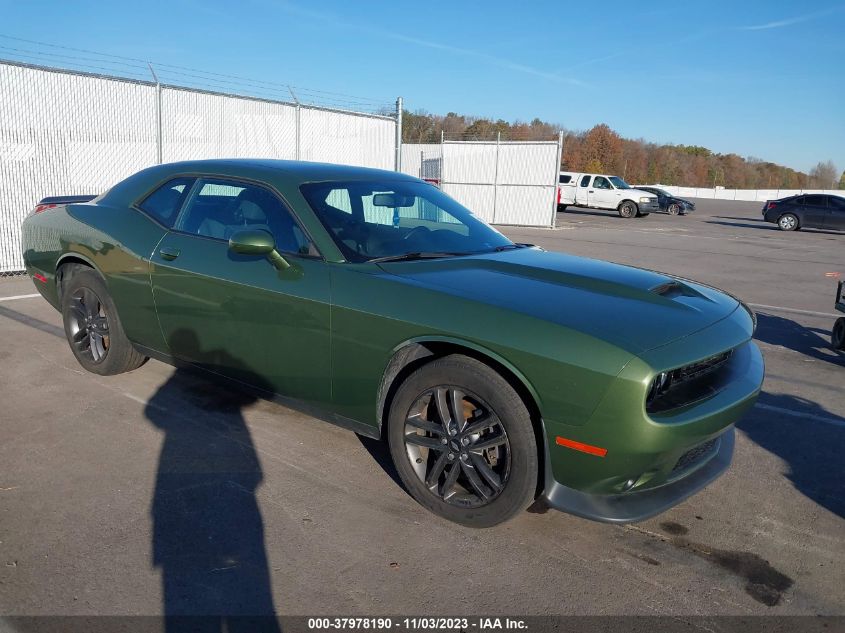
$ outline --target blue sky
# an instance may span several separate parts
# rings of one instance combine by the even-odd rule
[[[402,95],[408,109],[444,113],[449,111],[509,120],[539,118],[582,130],[604,121],[623,135],[652,141],[703,145],[719,152],[735,152],[807,170],[820,160],[832,159],[841,172],[845,165],[845,2],[731,1],[576,2],[475,0],[345,1],[290,0],[90,2],[0,0],[0,34],[343,94],[387,103]],[[9,49],[50,51],[43,47],[0,39],[0,58],[21,55]]]

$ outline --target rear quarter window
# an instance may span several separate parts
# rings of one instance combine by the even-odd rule
[[[178,178],[168,181],[150,194],[139,203],[137,207],[166,227],[172,228],[178,213],[193,184],[195,178]]]

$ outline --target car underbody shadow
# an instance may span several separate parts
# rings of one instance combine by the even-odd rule
[[[399,487],[407,494],[411,496],[401,479],[394,465],[387,440],[377,439],[357,434],[356,435],[361,444],[373,459],[392,480]]]
[[[749,228],[758,229],[780,233],[791,233],[791,231],[781,231],[776,224],[749,218],[736,218],[742,222],[730,222],[710,220],[706,220],[704,223],[739,228]],[[842,236],[843,232],[814,228],[807,228],[801,227],[799,231],[814,234],[827,235],[834,236]],[[749,222],[758,222],[758,224],[749,224]],[[712,216],[716,218],[721,216]]]

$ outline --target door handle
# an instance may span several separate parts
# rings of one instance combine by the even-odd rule
[[[166,260],[171,261],[175,259],[179,256],[181,252],[179,249],[171,247],[163,247],[159,249],[160,256]]]
[[[591,193],[595,193],[594,190],[590,190],[587,192]]]

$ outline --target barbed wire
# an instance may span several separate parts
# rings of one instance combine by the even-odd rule
[[[59,65],[61,69],[113,74],[118,78],[146,81],[155,80],[173,84],[179,87],[195,88],[288,102],[294,101],[302,104],[380,114],[390,114],[395,110],[391,100],[370,98],[290,84],[280,81],[271,81],[118,55],[17,37],[0,33],[0,41],[7,41],[0,45],[0,54],[10,61],[47,65]],[[10,42],[19,42],[30,46],[11,46]],[[41,46],[49,50],[38,50]],[[150,66],[154,71],[154,77],[150,70]]]

